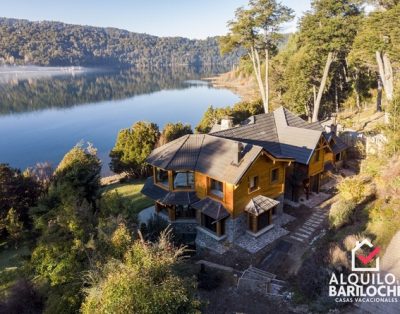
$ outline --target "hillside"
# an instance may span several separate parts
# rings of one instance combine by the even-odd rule
[[[183,65],[200,66],[214,64],[232,65],[238,61],[238,53],[233,53],[221,56],[218,45],[218,37],[212,37],[202,40],[195,40],[179,37],[159,37],[146,34],[136,33],[114,28],[106,28],[76,25],[47,21],[33,22],[28,20],[0,18],[0,63],[13,64],[31,64],[47,66],[63,66],[68,65],[91,66],[136,66],[141,67],[160,66]]]

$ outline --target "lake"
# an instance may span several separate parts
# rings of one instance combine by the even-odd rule
[[[38,162],[49,161],[54,167],[70,149],[79,142],[91,142],[98,149],[98,153],[103,162],[103,175],[109,174],[108,164],[109,160],[108,155],[115,142],[119,129],[129,127],[138,120],[145,120],[157,123],[161,130],[166,122],[181,122],[191,124],[193,129],[197,125],[208,106],[223,107],[239,101],[239,97],[228,90],[214,88],[199,78],[214,74],[218,70],[202,71],[204,70],[179,68],[139,72],[133,69],[117,70],[99,70],[86,73],[62,75],[41,78],[29,77],[8,79],[6,83],[0,84],[0,163],[8,163],[12,166],[24,169]]]

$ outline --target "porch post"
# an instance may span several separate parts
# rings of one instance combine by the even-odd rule
[[[176,217],[175,212],[175,206],[172,206],[168,207],[168,213],[170,221],[175,221]]]
[[[216,222],[216,230],[217,236],[222,236],[221,220],[220,220]]]

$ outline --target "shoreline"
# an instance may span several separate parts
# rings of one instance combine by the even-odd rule
[[[225,88],[230,90],[236,94],[241,98],[241,101],[252,101],[258,99],[258,93],[256,92],[256,88],[255,83],[253,78],[239,74],[233,70],[228,72],[219,74],[215,76],[202,78],[202,80],[208,81],[215,88]]]

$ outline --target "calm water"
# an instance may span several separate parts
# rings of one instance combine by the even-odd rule
[[[22,169],[41,161],[49,161],[55,166],[69,149],[79,142],[92,142],[98,149],[99,155],[103,161],[103,175],[108,173],[108,154],[113,146],[119,129],[131,126],[137,120],[147,120],[157,123],[161,129],[165,123],[181,121],[196,126],[208,106],[220,107],[231,105],[239,100],[238,96],[227,90],[213,88],[198,79],[210,73],[180,69],[174,70],[139,73],[132,70],[116,71],[111,73],[97,72],[84,75],[41,79],[14,80],[6,84],[0,85],[0,162],[5,162]]]

